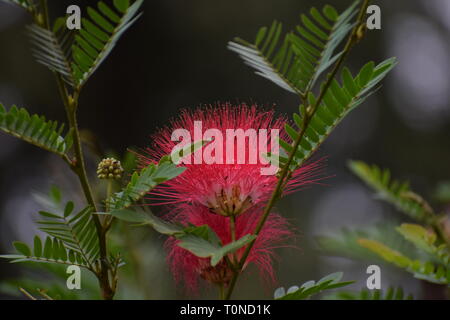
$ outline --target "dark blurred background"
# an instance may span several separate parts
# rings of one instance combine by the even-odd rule
[[[411,180],[413,188],[430,199],[439,181],[450,180],[450,67],[450,0],[406,1],[372,1],[382,8],[382,31],[370,31],[364,41],[352,52],[347,64],[354,72],[369,60],[380,61],[392,56],[398,57],[399,64],[383,83],[382,89],[344,120],[318,152],[320,156],[328,156],[328,174],[336,176],[326,181],[329,186],[315,186],[290,196],[278,204],[279,211],[288,216],[300,231],[299,250],[281,249],[276,267],[280,286],[289,286],[320,277],[333,271],[344,271],[346,280],[360,280],[352,287],[356,289],[365,286],[366,268],[371,261],[356,262],[352,260],[322,256],[315,249],[314,235],[331,235],[342,227],[361,227],[399,217],[395,210],[374,199],[371,192],[349,172],[346,166],[348,159],[359,159],[392,169],[393,176]],[[291,114],[298,106],[297,97],[256,75],[232,52],[226,49],[227,42],[237,36],[252,41],[260,25],[268,25],[275,19],[284,22],[285,30],[299,23],[299,13],[306,13],[311,6],[322,7],[327,1],[272,0],[186,1],[165,0],[153,1],[144,2],[144,15],[124,36],[110,56],[90,80],[82,93],[79,114],[81,127],[89,129],[102,148],[122,154],[130,147],[144,147],[149,145],[149,135],[162,126],[182,108],[191,108],[217,102],[246,102],[274,108],[280,113]],[[80,199],[78,185],[74,175],[65,172],[64,164],[56,157],[4,134],[0,134],[0,253],[11,252],[11,240],[31,242],[36,229],[33,222],[40,207],[30,195],[37,191],[46,192],[52,184],[58,184],[69,193],[67,197]],[[52,74],[33,60],[25,30],[30,18],[23,10],[0,2],[0,101],[7,107],[14,104],[56,120],[64,121],[64,113]],[[164,252],[159,241],[148,254],[155,262],[147,272],[152,292],[150,298],[169,298],[184,297],[183,293],[176,289],[164,262]],[[401,285],[419,298],[427,298],[423,284],[407,275],[387,268],[382,273],[382,285]],[[256,276],[245,276],[235,297],[270,298],[273,290],[260,290],[261,285]],[[52,17],[63,16],[68,5],[77,4],[84,7],[93,1],[49,0]],[[2,260],[0,264],[0,281],[20,275],[22,266],[11,265]],[[351,4],[350,0],[335,0],[332,4],[341,10]],[[206,292],[201,297],[214,297],[214,293]]]

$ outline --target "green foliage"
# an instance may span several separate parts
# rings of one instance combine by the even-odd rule
[[[189,251],[195,255],[202,258],[211,258],[211,265],[215,266],[227,255],[234,252],[248,244],[254,240],[256,236],[248,234],[235,241],[225,245],[222,245],[217,236],[216,236],[211,239],[206,239],[197,235],[189,234],[179,236],[180,241],[177,245]],[[214,232],[211,229],[210,232]]]
[[[68,290],[66,285],[67,275],[67,266],[63,264],[28,262],[21,275],[13,279],[7,279],[0,283],[0,292],[8,295],[12,297],[23,298],[24,294],[18,290],[22,288],[38,299],[69,300],[96,300],[101,298],[98,289],[98,281],[94,274],[90,273],[83,273],[82,284],[82,290]],[[45,283],[42,281],[44,277]]]
[[[111,198],[107,200],[108,205],[111,211],[122,210],[126,209],[141,199],[150,191],[159,184],[163,183],[178,176],[185,171],[185,167],[178,167],[170,161],[169,157],[163,157],[158,164],[150,164],[139,172],[136,171],[132,176],[130,181],[126,187],[121,192],[114,194]]]
[[[364,238],[381,241],[395,250],[403,252],[409,255],[414,253],[414,247],[402,237],[399,233],[395,231],[396,223],[392,222],[387,223],[383,222],[363,229],[343,227],[338,233],[331,235],[323,235],[315,237],[320,252],[328,255],[339,256],[365,261],[367,260],[381,262],[383,261],[378,255],[359,244],[357,239]]]
[[[11,135],[21,139],[29,143],[56,154],[60,156],[65,156],[67,151],[72,147],[72,135],[70,131],[63,138],[62,134],[64,131],[64,124],[60,125],[55,121],[47,121],[44,116],[30,115],[25,109],[12,106],[8,112],[1,103],[0,106],[0,130]]]
[[[11,263],[24,262],[29,261],[47,263],[53,263],[69,265],[76,265],[90,269],[90,265],[83,257],[80,253],[67,247],[64,242],[57,238],[47,237],[43,245],[43,243],[39,236],[35,236],[33,250],[27,244],[15,241],[13,244],[18,254],[0,255],[0,258],[11,259]]]
[[[115,0],[112,7],[101,0],[97,5],[97,9],[88,6],[87,12],[88,18],[82,18],[82,28],[78,31],[70,31],[65,29],[65,19],[61,18],[56,20],[52,30],[50,31],[33,24],[29,29],[31,38],[35,48],[35,56],[39,62],[61,75],[67,83],[76,88],[82,87],[109,55],[121,37],[126,31],[139,17],[138,11],[144,0],[136,0],[131,6],[129,1]]]
[[[447,268],[448,272],[450,272],[450,248],[444,243],[439,244],[436,233],[432,230],[428,230],[421,226],[416,224],[408,224],[404,223],[396,229],[404,238],[414,244],[419,251],[427,253],[429,256],[434,257],[434,260]],[[450,281],[450,279],[446,280]]]
[[[80,34],[75,36],[75,43],[72,48],[73,56],[72,68],[75,79],[77,85],[83,85],[107,57],[115,46],[117,42],[127,29],[138,19],[140,15],[136,15],[144,0],[137,0],[131,6],[128,0],[114,0],[115,10],[111,8],[105,3],[101,1],[98,4],[98,10],[88,7],[87,13],[91,19],[83,18],[82,21],[83,28],[80,30]]]
[[[176,244],[199,257],[206,258],[211,258],[211,265],[215,266],[227,255],[234,252],[248,244],[256,238],[254,235],[248,234],[233,242],[223,245],[215,232],[208,225],[196,226],[184,226],[167,222],[157,217],[151,213],[140,210],[118,210],[110,213],[117,218],[125,221],[138,223],[141,225],[149,225],[157,231],[162,234],[174,237],[180,241]]]
[[[33,54],[37,62],[38,62],[49,68],[49,69],[62,75],[64,80],[72,86],[74,83],[70,62],[71,46],[71,35],[65,31],[63,35],[59,36],[57,32],[50,31],[36,24],[32,24],[27,27],[28,31],[28,34],[33,45]],[[55,26],[65,27],[65,19],[61,18]]]
[[[353,292],[345,291],[339,292],[326,296],[325,299],[336,300],[413,300],[413,296],[410,294],[406,296],[404,293],[402,288],[400,287],[397,288],[389,287],[385,294],[382,290],[371,290],[364,289],[359,292]]]
[[[349,168],[362,180],[369,186],[375,190],[380,198],[394,205],[399,210],[417,221],[429,224],[433,218],[434,214],[433,210],[429,204],[421,197],[412,191],[411,190],[408,183],[391,179],[390,171],[386,169],[383,170],[374,165],[370,166],[360,161],[351,161],[349,164]]]
[[[412,260],[397,251],[392,249],[385,245],[377,241],[362,238],[357,241],[360,245],[374,252],[380,256],[385,260],[394,264],[401,268],[406,268],[412,264]]]
[[[368,232],[351,231],[345,232],[341,239],[323,237],[319,239],[321,246],[329,250],[346,254],[346,250],[341,250],[345,245],[350,244],[350,248],[355,248],[355,242],[365,249],[369,250],[383,260],[413,274],[416,278],[439,284],[450,285],[450,251],[447,236],[441,229],[438,217],[429,204],[420,196],[410,190],[408,183],[392,180],[389,170],[382,170],[375,166],[370,166],[362,162],[353,161],[348,165],[354,173],[375,190],[381,198],[395,205],[398,209],[420,222],[424,223],[427,227],[417,224],[404,223],[395,229],[409,244],[411,248],[415,247],[415,251],[407,250],[403,247],[397,247],[388,241],[390,237],[382,236],[390,233],[388,232],[373,235]],[[365,253],[359,249],[355,249],[354,252]]]
[[[295,31],[291,31],[282,37],[282,24],[274,20],[270,28],[263,27],[258,31],[254,44],[238,38],[228,44],[229,49],[239,54],[246,64],[256,69],[258,74],[270,80],[281,87],[289,91],[303,96],[307,94],[321,75],[339,58],[342,53],[334,54],[339,45],[353,27],[351,20],[355,15],[358,2],[356,2],[339,16],[334,8],[328,5],[323,8],[322,13],[315,8],[310,9],[310,17],[304,14],[300,16],[302,23],[295,27]]]
[[[91,266],[97,260],[99,253],[99,246],[96,229],[92,217],[92,209],[88,207],[78,212],[74,212],[74,206],[72,202],[68,202],[65,207],[62,215],[57,214],[44,211],[40,211],[39,214],[46,219],[37,221],[40,230],[45,232],[51,236],[63,242],[67,248],[71,249],[75,253],[81,256],[86,263]]]
[[[297,286],[290,287],[287,291],[282,287],[278,288],[274,293],[274,299],[279,300],[300,300],[309,299],[313,295],[317,294],[325,290],[329,290],[341,287],[346,286],[354,282],[355,281],[340,282],[343,276],[343,272],[337,272],[328,275],[322,278],[316,282],[312,280],[306,282],[299,287]]]
[[[47,207],[62,212],[57,214],[47,211],[40,211],[39,215],[44,219],[36,221],[40,230],[51,236],[46,239],[44,246],[37,235],[34,240],[34,249],[31,251],[26,244],[19,242],[14,242],[15,249],[23,256],[7,255],[2,257],[11,259],[15,262],[27,261],[48,262],[53,262],[67,264],[76,264],[94,271],[94,264],[99,255],[99,245],[95,226],[92,217],[92,211],[90,207],[85,208],[79,212],[74,211],[74,205],[71,201],[61,207],[62,197],[60,190],[56,187],[52,187],[48,196],[36,195],[36,199]]]
[[[420,260],[414,260],[391,248],[378,241],[362,238],[358,240],[360,245],[376,253],[384,260],[397,266],[413,274],[416,278],[439,284],[450,284],[450,270],[448,262],[448,253],[442,252],[441,253],[446,262],[445,264],[438,264],[428,261],[424,262]],[[425,240],[419,240],[417,234],[413,235],[409,232],[407,239],[414,237],[414,244]],[[403,232],[406,232],[402,229]]]
[[[325,94],[321,104],[312,116],[297,150],[293,149],[293,142],[288,142],[280,139],[280,145],[288,154],[295,152],[294,159],[291,170],[293,170],[304,163],[314,152],[348,113],[361,104],[372,94],[374,89],[379,83],[396,64],[395,58],[391,58],[375,66],[373,62],[369,62],[364,66],[356,77],[352,76],[349,70],[345,68],[342,73],[342,85],[339,84],[337,80],[333,80],[330,87]],[[300,106],[300,114],[294,114],[294,120],[298,130],[287,124],[285,128],[292,141],[296,141],[304,125],[303,118],[307,109],[303,106]],[[316,97],[311,93],[308,97],[309,106],[316,105]],[[288,159],[285,157],[280,157],[280,162],[283,167]]]

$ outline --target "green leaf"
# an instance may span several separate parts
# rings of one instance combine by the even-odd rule
[[[73,86],[75,81],[71,64],[70,49],[67,44],[72,42],[69,39],[74,36],[67,32],[65,27],[66,19],[56,19],[52,32],[36,24],[33,24],[27,27],[29,37],[33,46],[33,55],[37,62],[47,67],[52,71],[60,74],[65,82]]]
[[[12,243],[16,249],[21,254],[0,255],[0,258],[9,259],[12,263],[32,261],[34,262],[51,263],[70,265],[74,264],[88,269],[93,270],[92,266],[86,263],[82,256],[80,261],[75,261],[73,258],[76,253],[70,249],[68,254],[64,241],[60,240],[57,238],[47,237],[43,252],[42,249],[42,242],[39,236],[34,236],[34,245],[33,254],[29,247],[24,243],[16,241]]]
[[[127,10],[129,6],[129,0],[114,0],[114,4],[117,9],[118,10],[123,13],[125,13]]]
[[[108,56],[126,30],[139,18],[140,14],[137,13],[144,0],[137,0],[131,5],[127,0],[114,0],[114,5],[116,10],[121,13],[119,16],[103,2],[98,3],[98,12],[95,8],[88,7],[88,13],[90,20],[86,18],[82,19],[82,31],[80,31],[79,36],[75,38],[75,42],[72,48],[73,54],[71,65],[76,86],[82,86],[93,74]]]
[[[264,27],[259,30],[254,44],[238,38],[228,44],[228,48],[238,54],[246,64],[256,69],[256,73],[293,93],[304,95],[312,89],[322,74],[340,57],[341,53],[334,53],[349,33],[354,25],[352,21],[356,13],[357,2],[356,2],[340,15],[330,6],[325,6],[322,13],[314,7],[311,11],[311,17],[301,15],[302,23],[298,25],[291,31],[281,36],[281,23],[274,21],[270,28]]]
[[[179,164],[188,156],[194,153],[198,150],[200,150],[203,146],[207,145],[210,141],[204,140],[199,140],[181,147],[175,147],[172,151],[170,156],[171,162],[178,165]]]
[[[211,258],[211,265],[216,266],[226,255],[234,252],[248,244],[254,240],[256,236],[248,234],[241,238],[222,247],[216,244],[210,242],[201,237],[191,235],[181,236],[178,245],[179,246],[189,251],[195,255],[199,257],[206,258]]]
[[[34,251],[34,255],[31,254],[31,250],[26,244],[19,242],[15,242],[13,243],[16,249],[20,254],[0,255],[0,258],[9,259],[11,263],[26,262],[51,263],[67,265],[75,265],[93,270],[92,268],[83,261],[75,261],[69,257],[74,254],[68,254],[62,241],[59,241],[55,238],[47,237],[43,253],[42,252],[42,243],[39,237],[36,236],[34,241],[35,245]]]
[[[361,238],[357,241],[360,245],[380,255],[383,259],[396,265],[402,268],[407,268],[412,264],[412,260],[405,256],[401,254],[401,253],[386,246],[380,242],[368,239]]]
[[[44,250],[44,256],[48,257],[50,252],[54,252],[61,258],[66,261],[68,258],[66,250],[70,250],[79,255],[85,262],[86,266],[91,267],[97,259],[99,255],[99,246],[96,228],[92,216],[92,209],[88,207],[78,212],[73,213],[74,206],[72,202],[68,202],[65,207],[64,212],[62,215],[40,211],[39,214],[46,219],[37,222],[40,230],[60,241],[56,243],[56,249],[55,244],[51,245],[46,243]],[[65,247],[64,251],[61,247]]]
[[[24,242],[14,241],[13,244],[17,251],[25,256],[31,256],[31,252],[30,249],[27,244],[23,243]]]
[[[317,294],[325,290],[329,290],[341,287],[346,286],[354,282],[354,281],[339,282],[343,276],[343,272],[337,272],[326,276],[322,278],[318,281],[311,280],[304,283],[299,287],[298,286],[294,286],[290,288],[286,291],[283,287],[277,289],[274,293],[274,299],[279,300],[298,300],[309,299],[313,295]]]
[[[157,185],[172,179],[184,172],[185,168],[183,167],[178,167],[170,161],[165,158],[157,164],[150,164],[139,172],[133,174],[129,183],[121,192],[114,194],[111,198],[107,200],[111,211],[114,211],[126,209],[141,199]]]
[[[42,243],[39,237],[37,236],[35,236],[34,241],[34,255],[37,257],[41,257],[42,253]]]
[[[129,210],[115,210],[110,213],[117,218],[125,221],[138,223],[141,225],[148,225],[155,229],[159,233],[177,238],[180,241],[176,244],[199,257],[206,258],[211,258],[211,265],[215,266],[221,261],[223,257],[238,250],[252,241],[257,238],[256,236],[248,234],[238,240],[222,246],[218,236],[208,225],[185,227],[165,221],[153,215],[152,213],[141,210],[133,211]]]
[[[359,83],[358,83],[360,87],[364,87],[371,79],[373,74],[374,68],[375,67],[374,62],[369,62],[362,68],[359,76],[358,77]]]
[[[68,217],[73,211],[74,207],[74,203],[71,201],[69,201],[66,205],[64,212],[64,217]]]
[[[113,9],[100,0],[98,4],[98,10],[91,7],[87,7],[87,15],[82,20],[82,29],[74,31],[64,28],[64,18],[57,19],[51,31],[34,24],[29,27],[29,33],[34,46],[34,54],[37,61],[55,72],[59,73],[68,84],[75,88],[80,89],[106,59],[122,36],[127,30],[139,17],[138,11],[144,0],[136,0],[130,5],[129,1],[121,0],[115,0]]]
[[[371,240],[362,238],[358,240],[360,245],[376,253],[386,261],[406,270],[414,275],[414,277],[434,283],[443,284],[450,284],[446,277],[446,269],[442,266],[437,266],[430,262],[424,262],[417,260],[412,260],[401,253],[389,247],[378,241]]]
[[[389,287],[385,294],[382,290],[370,290],[364,289],[359,292],[354,292],[344,291],[338,292],[327,296],[323,299],[330,300],[411,300],[414,298],[410,293],[408,296],[404,295],[402,288],[400,287],[397,288]]]
[[[437,244],[437,236],[435,232],[430,229],[428,230],[421,226],[416,224],[409,224],[405,223],[395,229],[407,240],[413,243],[418,249],[423,251],[433,256],[444,266],[450,269],[450,248],[447,247],[445,243],[443,243],[440,245]],[[438,278],[440,278],[444,275],[439,275]]]
[[[414,243],[418,248],[430,253],[435,253],[438,249],[434,244],[436,241],[436,235],[432,230],[428,230],[421,226],[416,224],[409,224],[405,223],[396,229],[401,234],[408,240]]]
[[[66,156],[66,152],[69,151],[72,145],[72,138],[70,130],[64,138],[60,135],[64,130],[64,125],[60,125],[55,121],[47,121],[44,116],[30,115],[25,109],[12,106],[8,112],[0,103],[0,130],[4,132],[27,142],[43,149],[54,153],[60,156]]]
[[[406,253],[410,255],[414,254],[414,250],[404,238],[395,231],[396,223],[392,222],[387,223],[384,221],[363,229],[355,228],[350,229],[346,227],[341,228],[340,232],[332,235],[323,235],[316,237],[319,249],[322,253],[334,256],[339,256],[364,261],[374,261],[375,263],[379,263],[383,261],[379,256],[372,251],[359,245],[357,241],[361,238],[367,238],[383,242],[386,245],[398,251]]]
[[[144,225],[148,225],[155,229],[159,233],[171,236],[179,235],[184,234],[183,227],[170,223],[153,215],[151,212],[140,210],[123,209],[121,210],[114,210],[110,214],[117,218],[128,222],[132,222]]]
[[[364,102],[374,91],[374,89],[379,83],[396,64],[396,60],[392,58],[381,63],[374,68],[372,63],[366,64],[359,73],[357,77],[353,78],[347,68],[342,71],[342,84],[335,80],[331,82],[330,87],[325,94],[321,104],[320,104],[310,120],[297,150],[293,150],[292,145],[293,141],[297,138],[301,130],[302,122],[298,123],[300,115],[295,115],[294,119],[299,129],[297,130],[291,127],[286,128],[288,133],[291,138],[291,141],[280,142],[280,146],[289,154],[294,153],[294,159],[289,170],[294,170],[304,164],[326,139],[335,128],[348,114],[351,111]],[[311,105],[314,105],[317,101],[314,95],[310,92],[309,97]],[[368,82],[364,78],[365,85],[360,85],[363,81],[357,80],[368,76]],[[280,161],[282,166],[286,165],[284,161]]]
[[[363,162],[359,161],[349,161],[349,167],[354,174],[355,174],[369,186],[377,192],[377,197],[394,205],[399,210],[414,219],[425,224],[430,224],[434,218],[434,212],[430,205],[420,196],[413,192],[410,188],[408,183],[390,179],[390,174],[388,169],[383,170],[374,165],[370,166]]]

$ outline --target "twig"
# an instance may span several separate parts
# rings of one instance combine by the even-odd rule
[[[87,175],[77,119],[78,98],[80,92],[78,87],[74,90],[73,95],[70,95],[63,79],[58,73],[54,72],[61,98],[63,101],[70,127],[73,131],[73,136],[75,157],[75,161],[66,161],[69,159],[64,159],[71,167],[78,177],[87,201],[94,211],[98,212],[97,206],[91,189]],[[107,231],[103,227],[99,218],[95,213],[92,216],[96,228],[99,241],[100,253],[100,269],[96,274],[100,284],[103,298],[109,300],[113,298],[114,292],[111,287],[109,279],[109,265],[107,255],[106,235]],[[40,0],[42,15],[35,15],[35,22],[45,29],[50,30],[47,0]]]
[[[40,295],[46,299],[47,300],[54,300],[53,298],[46,294],[46,291],[41,289],[37,289]]]
[[[20,291],[27,297],[31,300],[37,300],[37,298],[36,298],[29,293],[23,288],[19,288]]]
[[[309,123],[312,117],[321,103],[327,91],[351,49],[357,41],[357,33],[360,27],[364,24],[363,19],[370,1],[371,0],[365,0],[361,7],[358,15],[357,22],[350,35],[345,46],[342,54],[336,63],[325,84],[321,91],[316,103],[304,114],[303,123],[298,138],[294,141],[293,150],[289,155],[287,162],[282,170],[276,187],[272,194],[270,199],[263,212],[254,231],[254,235],[258,236],[262,229],[273,207],[280,197],[282,192],[282,188],[287,177],[288,179],[289,168],[294,158],[296,152],[305,133]],[[242,257],[238,264],[237,269],[234,273],[226,294],[225,299],[230,299],[240,273],[251,250],[256,240],[256,237],[246,248]]]

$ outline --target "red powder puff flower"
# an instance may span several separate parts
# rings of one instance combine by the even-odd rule
[[[285,140],[289,139],[284,130],[284,126],[288,121],[283,117],[275,117],[274,111],[266,111],[260,110],[255,106],[240,105],[236,107],[226,104],[221,106],[201,109],[194,111],[183,110],[178,119],[172,121],[170,125],[153,136],[153,146],[145,150],[145,155],[140,155],[140,161],[142,165],[147,165],[165,155],[170,154],[180,142],[172,140],[173,132],[178,129],[185,129],[193,138],[195,134],[195,122],[201,122],[202,134],[212,128],[223,135],[223,151],[217,153],[213,152],[213,156],[222,163],[208,163],[203,159],[199,160],[199,153],[202,158],[210,146],[208,145],[191,157],[191,164],[183,164],[187,169],[182,175],[155,189],[150,195],[159,197],[156,202],[161,204],[178,203],[188,203],[204,205],[209,208],[211,212],[227,216],[240,214],[251,208],[267,202],[276,186],[277,180],[276,175],[261,175],[261,169],[268,167],[267,161],[261,156],[272,150],[272,144],[270,133],[279,130],[279,137]],[[322,166],[320,160],[304,166],[295,171],[292,177],[284,189],[285,194],[291,192],[298,187],[317,182],[319,173]],[[231,148],[226,142],[227,130],[235,130],[242,129],[244,132],[251,129],[258,133],[257,141],[248,137],[244,143],[239,144],[238,138],[234,140]],[[231,155],[235,163],[230,164],[226,157],[230,155],[230,149],[235,152]],[[241,155],[245,163],[237,163]],[[182,142],[188,144],[196,140]],[[263,138],[266,133],[266,139]],[[262,146],[265,141],[266,145]]]
[[[182,284],[193,293],[198,289],[199,280],[203,279],[212,284],[221,284],[226,286],[231,279],[233,272],[229,265],[223,260],[213,268],[210,263],[210,259],[200,258],[177,245],[178,240],[171,238],[164,245],[168,251],[167,261],[177,283]],[[273,213],[269,217],[258,237],[243,267],[244,270],[249,264],[254,264],[257,268],[261,277],[266,280],[273,283],[275,279],[272,263],[275,248],[286,247],[287,240],[292,240],[294,235],[286,219]],[[184,205],[175,219],[184,224],[207,225],[216,232],[221,241],[225,245],[231,242],[230,219],[220,215],[211,214],[205,206]],[[261,211],[252,209],[235,218],[236,240],[253,232],[258,221]],[[228,256],[231,261],[242,258],[245,247]]]
[[[278,153],[277,135],[273,136],[271,132],[276,132],[281,139],[288,140],[284,127],[287,121],[285,117],[276,117],[273,111],[263,111],[254,106],[240,105],[236,107],[225,104],[220,106],[205,108],[194,111],[183,111],[179,118],[153,136],[154,145],[147,149],[144,155],[140,155],[140,164],[144,166],[158,160],[163,156],[171,153],[181,142],[176,139],[183,140],[181,145],[211,138],[215,139],[193,155],[183,159],[182,165],[188,168],[180,176],[155,189],[151,194],[152,200],[156,195],[159,203],[171,204],[172,210],[170,216],[175,221],[196,226],[207,225],[216,233],[224,245],[232,241],[230,222],[235,219],[235,240],[254,232],[264,206],[269,199],[277,183],[276,175],[263,175],[262,170],[270,165],[261,155],[274,150]],[[165,245],[169,252],[168,261],[177,280],[183,280],[188,288],[195,289],[201,277],[211,283],[227,285],[232,275],[232,269],[224,259],[216,267],[211,266],[209,259],[199,258],[177,245],[177,240],[169,239]],[[293,237],[286,220],[278,215],[271,213],[259,235],[244,266],[254,263],[266,279],[274,279],[272,263],[275,248],[282,246],[285,239]],[[319,161],[302,167],[295,171],[284,189],[284,195],[303,185],[316,182],[321,165]],[[254,131],[257,135],[249,135],[243,139],[227,139],[231,129],[232,134],[240,130],[248,133]],[[228,256],[228,260],[239,260],[246,247]],[[177,133],[180,129],[184,139]],[[214,136],[207,136],[212,132]]]

